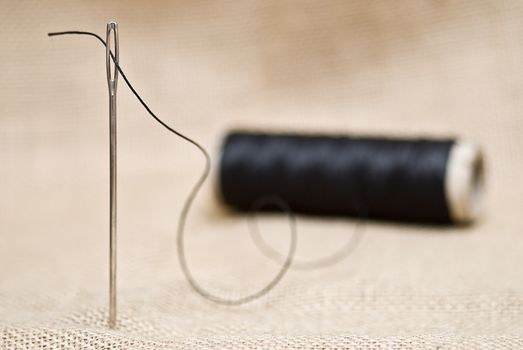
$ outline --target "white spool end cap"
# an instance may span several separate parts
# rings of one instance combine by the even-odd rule
[[[481,213],[481,203],[483,194],[484,180],[484,162],[482,152],[478,146],[470,143],[460,142],[456,142],[452,147],[449,154],[445,178],[445,190],[450,216],[454,222],[465,224],[473,222]]]

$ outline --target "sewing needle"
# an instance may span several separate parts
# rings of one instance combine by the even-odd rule
[[[109,95],[110,143],[110,227],[109,262],[110,266],[109,273],[109,328],[116,328],[117,310],[116,304],[117,300],[116,289],[116,252],[117,216],[117,131],[116,108],[116,100],[118,71],[117,67],[119,54],[118,31],[118,26],[116,22],[109,22],[107,25],[106,42],[106,64]],[[114,44],[114,57],[111,49],[111,38],[113,38]],[[114,60],[114,67],[112,67],[112,60]]]

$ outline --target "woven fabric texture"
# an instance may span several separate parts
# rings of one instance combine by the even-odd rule
[[[411,349],[523,349],[523,281],[520,268],[523,255],[521,208],[523,165],[523,2],[494,0],[462,1],[161,1],[146,2],[64,1],[16,1],[3,3],[0,21],[0,347],[84,349],[222,348],[235,349],[266,348],[324,349],[328,348]],[[218,306],[200,298],[188,286],[176,261],[175,230],[181,206],[204,163],[197,150],[163,130],[147,115],[120,79],[118,101],[119,138],[118,329],[107,329],[108,277],[108,100],[104,49],[89,37],[46,37],[48,31],[89,30],[104,35],[107,20],[119,21],[121,66],[155,112],[168,123],[203,143],[217,164],[221,138],[232,127],[362,134],[456,136],[479,143],[485,151],[488,172],[482,220],[470,227],[435,227],[382,222],[367,222],[359,245],[347,259],[332,267],[307,271],[291,271],[268,296],[239,308]],[[245,217],[224,209],[215,193],[215,181],[208,182],[195,204],[187,226],[187,255],[197,280],[216,294],[228,297],[240,296],[260,288],[275,274],[279,266],[261,254],[249,237]],[[322,258],[344,243],[354,233],[354,219],[298,217],[298,259]],[[263,235],[274,248],[285,253],[290,240],[286,218],[275,215],[259,219]]]

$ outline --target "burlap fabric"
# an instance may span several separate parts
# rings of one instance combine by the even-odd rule
[[[223,1],[77,2],[4,2],[0,16],[0,341],[3,348],[313,348],[507,349],[523,347],[523,281],[521,273],[523,224],[521,220],[523,132],[523,4],[519,1]],[[46,32],[71,29],[92,30],[104,35],[107,20],[119,21],[122,66],[153,109],[169,123],[201,141],[218,159],[220,139],[228,128],[239,126],[294,130],[405,135],[455,135],[481,143],[488,159],[488,175],[484,220],[469,228],[441,228],[373,222],[367,224],[362,241],[352,255],[336,266],[312,271],[292,271],[269,296],[241,307],[221,307],[201,299],[189,288],[177,264],[174,233],[181,205],[204,162],[196,150],[158,127],[119,81],[119,328],[113,332],[106,327],[108,275],[108,105],[104,50],[94,39],[85,37],[47,38]],[[198,199],[188,223],[187,256],[197,278],[206,287],[223,296],[238,296],[261,287],[279,268],[259,252],[249,238],[244,217],[225,210],[216,199],[211,182]],[[341,245],[353,233],[353,220],[299,217],[298,258],[322,257]],[[267,240],[283,253],[289,241],[286,219],[278,216],[263,218],[262,228]]]

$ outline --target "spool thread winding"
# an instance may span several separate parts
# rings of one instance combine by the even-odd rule
[[[482,186],[483,163],[481,153],[477,147],[457,142],[451,139],[404,139],[319,135],[279,134],[239,131],[234,131],[226,136],[223,145],[219,174],[219,190],[225,203],[239,210],[248,210],[256,199],[268,195],[275,195],[285,200],[293,211],[306,214],[325,215],[360,216],[356,208],[363,208],[369,218],[402,221],[445,224],[470,222],[477,218],[479,197]]]

